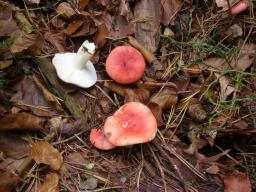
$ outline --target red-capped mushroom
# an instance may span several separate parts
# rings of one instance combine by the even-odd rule
[[[143,143],[153,140],[157,132],[157,122],[154,116],[149,108],[145,105],[139,102],[128,102],[119,108],[112,116],[108,117],[105,123],[103,130],[104,134],[109,141],[111,143],[116,146],[123,146],[136,144]]]
[[[103,150],[109,150],[115,148],[115,146],[110,143],[103,133],[102,130],[94,128],[92,130],[91,128],[90,137],[90,142],[97,148]]]
[[[240,1],[231,7],[231,13],[234,15],[238,14],[242,12],[248,8],[249,6],[249,2],[246,0],[242,0]]]
[[[115,81],[121,84],[128,84],[133,83],[139,80],[143,75],[146,66],[145,61],[141,53],[136,49],[132,47],[128,46],[119,46],[115,48],[114,48],[109,55],[106,61],[106,70],[108,75]]]

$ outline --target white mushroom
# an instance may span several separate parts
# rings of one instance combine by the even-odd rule
[[[90,43],[86,40],[81,46],[77,52],[78,53],[58,53],[53,57],[52,62],[56,70],[58,77],[65,82],[68,83],[74,84],[81,87],[86,88],[93,86],[96,82],[97,81],[97,77],[95,69],[92,62],[90,60],[92,56],[95,52],[95,45],[94,43]]]

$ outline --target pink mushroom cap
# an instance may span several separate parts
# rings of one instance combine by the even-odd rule
[[[248,8],[249,6],[249,2],[246,0],[242,0],[240,1],[231,7],[231,13],[234,15],[238,14],[242,12]]]
[[[146,66],[144,58],[140,52],[136,49],[132,47],[128,46],[118,46],[111,51],[106,61],[106,70],[108,75],[115,81],[121,84],[128,84],[133,83],[137,81],[143,76]]]
[[[154,116],[149,108],[145,105],[139,102],[128,102],[119,108],[112,116],[108,117],[103,128],[104,134],[109,141],[111,143],[116,146],[124,146],[136,144],[143,143],[153,140],[156,135],[157,131],[157,122]]]
[[[103,150],[109,150],[115,148],[115,146],[110,143],[103,133],[102,130],[94,128],[92,128],[90,134],[90,138],[89,138],[91,143],[97,148]]]

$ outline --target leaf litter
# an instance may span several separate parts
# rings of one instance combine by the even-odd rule
[[[255,5],[246,1],[223,1],[217,0],[197,2],[161,0],[157,1],[149,0],[134,1],[128,0],[68,1],[60,2],[27,0],[23,3],[10,1],[0,1],[0,25],[5,27],[0,28],[0,70],[4,72],[5,85],[0,91],[0,129],[1,133],[0,144],[0,191],[24,190],[47,191],[77,191],[81,190],[104,191],[250,191],[255,190],[255,121],[255,53],[256,49],[255,34]],[[106,118],[112,115],[122,104],[137,100],[148,106],[156,118],[158,127],[157,137],[150,143],[125,147],[120,147],[107,151],[96,150],[89,140],[89,131],[94,128],[103,127]],[[56,77],[56,73],[49,62],[55,53],[68,51],[74,53],[85,39],[92,41],[98,46],[93,61],[99,79],[95,87],[84,89],[63,83]],[[120,45],[130,45],[139,50],[144,57],[147,64],[145,73],[141,80],[131,85],[120,85],[112,81],[105,72],[105,61],[111,50]]]

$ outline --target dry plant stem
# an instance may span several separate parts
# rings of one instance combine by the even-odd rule
[[[178,169],[178,168],[173,161],[169,156],[162,148],[163,147],[159,146],[156,142],[153,142],[154,145],[160,152],[171,164],[179,178],[180,183],[181,182],[183,189],[184,187],[185,192],[187,192],[188,191],[186,185],[185,181],[182,176],[179,170]]]
[[[25,158],[21,165],[18,167],[16,171],[18,175],[22,175],[25,170],[32,164],[33,160],[34,159],[30,156],[26,158]],[[53,133],[49,133],[51,134],[46,135],[43,140],[45,141],[49,141],[53,139],[55,136],[55,134]]]
[[[65,93],[63,89],[59,83],[57,77],[55,70],[53,66],[47,59],[43,58],[36,58],[32,60],[39,66],[39,67],[42,72],[48,80],[53,87],[53,88],[56,92],[57,95],[61,98],[62,98],[65,105],[70,112],[72,116],[76,118],[80,118],[82,122],[82,127],[87,130],[89,129],[88,122],[88,115],[87,113],[83,113],[79,104],[76,99],[69,95]]]
[[[161,177],[163,182],[164,187],[164,191],[167,192],[167,186],[165,178],[165,175],[161,165],[158,159],[157,158],[156,154],[154,152],[149,144],[147,145],[150,151],[153,156],[153,157],[156,162],[158,168],[160,172]]]

